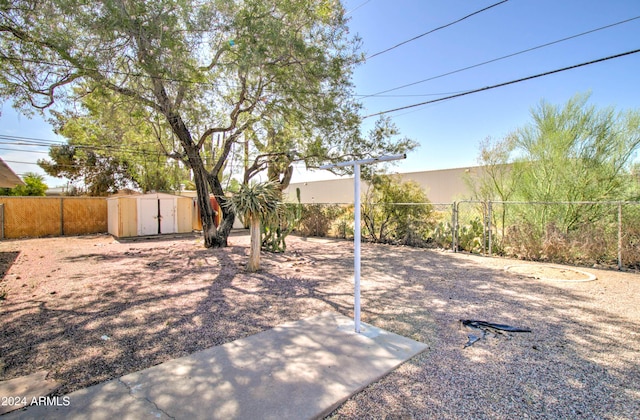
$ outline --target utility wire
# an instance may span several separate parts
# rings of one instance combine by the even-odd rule
[[[344,14],[344,18],[345,17],[349,15],[362,7],[371,1],[372,0],[367,0],[365,1],[349,11]]]
[[[76,164],[58,164],[54,161],[52,165],[53,166],[64,168],[84,168],[88,166],[80,163]],[[11,163],[22,164],[27,165],[40,166],[39,162],[20,161],[14,160],[9,160],[3,159],[4,162]],[[245,169],[244,165],[240,164],[236,164],[232,165],[227,165],[226,167],[232,170],[241,170]]]
[[[624,20],[567,37],[543,44],[493,59],[469,66],[431,77],[418,81],[393,88],[378,92],[373,94],[358,96],[362,99],[370,97],[377,97],[383,94],[422,83],[440,78],[485,65],[522,54],[546,47],[573,39],[589,34],[639,19],[640,19],[640,15],[635,17]]]
[[[53,140],[49,140],[24,137],[19,137],[0,134],[0,145],[22,146],[31,147],[59,147],[66,146],[78,149],[107,152],[119,152],[129,156],[140,156],[154,158],[162,158],[178,160],[169,156],[164,152],[134,148],[120,146],[106,145],[93,145],[69,144]],[[49,154],[45,151],[40,151],[0,147],[0,150],[5,150],[19,152]],[[233,169],[244,168],[241,164],[228,166]],[[141,143],[141,146],[147,145],[152,146],[158,144],[154,142]],[[19,163],[32,164],[36,165],[38,163],[22,162],[16,162]],[[205,157],[206,162],[211,158]],[[79,167],[83,167],[83,165],[76,165]],[[18,142],[9,142],[13,140]],[[70,165],[61,165],[65,167]]]
[[[0,150],[4,150],[18,152],[38,153],[41,154],[48,154],[48,152],[44,151],[36,151],[32,150],[20,149],[8,148],[0,147]]]
[[[602,62],[621,57],[634,54],[640,52],[640,49],[634,50],[582,63],[554,70],[514,80],[480,88],[449,96],[432,100],[388,110],[375,113],[364,116],[363,119],[411,108],[443,101],[497,88],[549,75],[597,63]]]
[[[428,31],[405,41],[404,41],[386,49],[373,54],[364,59],[367,60],[385,53],[397,48],[408,43],[435,32],[453,25],[492,8],[507,2],[508,0],[503,0],[497,3],[496,3],[467,15],[454,21]]]
[[[72,144],[57,142],[48,143],[40,142],[39,140],[31,141],[27,138],[22,138],[17,142],[5,142],[1,140],[6,140],[2,134],[0,137],[0,144],[19,146],[42,147],[60,147],[67,146],[76,149],[80,149],[100,151],[111,152],[115,151],[132,155],[155,157],[168,157],[164,152],[145,150],[142,148],[135,148],[119,146],[105,145],[94,145]],[[48,152],[13,149],[2,149],[5,150],[12,150],[36,153],[48,153]],[[139,146],[149,145],[152,146],[158,143],[145,143]]]

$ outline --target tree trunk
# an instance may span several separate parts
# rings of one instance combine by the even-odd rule
[[[235,214],[225,205],[226,199],[224,195],[224,191],[217,175],[215,174],[207,174],[207,179],[212,192],[220,207],[220,211],[222,212],[222,220],[215,233],[214,237],[210,238],[213,247],[226,247],[228,244],[228,237],[235,221]]]
[[[214,188],[209,181],[212,177],[207,171],[195,145],[191,139],[191,135],[185,126],[178,122],[172,124],[172,128],[178,137],[187,155],[188,159],[187,163],[193,172],[193,180],[196,186],[198,208],[200,211],[200,220],[202,223],[202,233],[205,248],[219,248],[227,246],[227,238],[231,230],[235,216],[223,207],[224,200],[220,198],[224,195],[221,184],[215,186],[219,188]],[[217,229],[215,223],[216,216],[213,211],[209,197],[210,187],[220,205],[221,210],[223,214],[223,221]],[[169,119],[169,121],[176,121],[176,119]]]
[[[208,174],[199,156],[193,156],[189,153],[189,161],[194,174],[194,181],[197,193],[197,202],[200,212],[203,234],[204,244],[206,248],[217,247],[223,247],[227,246],[227,240],[233,221],[231,219],[231,226],[225,231],[216,228],[215,221],[216,216],[211,205],[208,184]],[[224,217],[224,208],[220,202],[222,211]],[[222,222],[221,227],[225,225],[225,217]]]
[[[250,247],[249,261],[247,265],[247,271],[252,272],[258,271],[260,268],[260,259],[261,239],[261,235],[260,220],[258,216],[254,215],[249,218],[251,219],[250,226],[250,236],[251,240]]]
[[[166,117],[171,125],[172,129],[179,139],[187,155],[188,159],[187,163],[193,171],[195,184],[197,193],[197,202],[200,214],[203,232],[204,244],[206,248],[227,247],[227,239],[233,225],[235,219],[235,215],[224,207],[224,193],[221,184],[217,181],[217,177],[212,176],[207,171],[196,147],[192,140],[190,133],[179,117],[176,115],[172,118]],[[220,226],[216,229],[215,222],[215,215],[210,201],[209,192],[211,190],[219,203],[223,214],[223,218]]]

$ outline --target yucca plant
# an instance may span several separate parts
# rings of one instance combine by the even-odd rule
[[[236,214],[242,215],[243,219],[249,223],[251,241],[249,259],[247,266],[247,271],[254,272],[260,269],[261,227],[260,229],[261,222],[265,220],[277,212],[278,207],[281,197],[281,191],[278,185],[274,182],[267,181],[250,185],[242,185],[239,191],[232,196],[225,204]]]

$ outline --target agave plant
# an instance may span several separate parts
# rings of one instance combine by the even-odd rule
[[[265,220],[277,212],[278,206],[281,199],[281,191],[277,183],[268,181],[268,182],[257,183],[250,185],[245,184],[241,186],[240,190],[231,197],[225,204],[235,213],[241,215],[245,221],[249,221],[250,234],[251,240],[249,259],[247,266],[247,271],[254,272],[260,269],[261,227],[260,229],[261,222]]]

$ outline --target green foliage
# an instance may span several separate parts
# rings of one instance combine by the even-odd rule
[[[70,145],[51,146],[49,153],[52,161],[38,160],[39,166],[44,169],[47,174],[58,177],[65,177],[73,181],[81,181],[86,187],[88,194],[94,196],[105,196],[111,193],[115,193],[120,189],[129,186],[129,179],[127,175],[129,163],[116,158],[101,155],[92,150]]]
[[[449,221],[439,221],[435,226],[433,230],[432,237],[432,241],[438,246],[446,249],[450,249],[452,245],[453,237],[452,232],[453,232],[451,224]]]
[[[576,95],[563,106],[555,106],[543,101],[532,113],[533,122],[508,136],[501,142],[486,142],[482,145],[480,163],[487,166],[482,177],[475,183],[476,196],[481,199],[522,201],[543,203],[538,206],[523,207],[523,213],[512,216],[535,227],[540,236],[550,224],[566,233],[586,223],[594,222],[603,216],[603,206],[570,205],[562,207],[544,204],[552,202],[568,202],[622,200],[633,198],[633,191],[637,191],[632,174],[632,161],[640,145],[640,111],[617,112],[612,108],[598,109],[587,104],[588,95]],[[507,226],[509,222],[502,213],[502,225]]]
[[[480,218],[475,218],[468,223],[459,227],[458,240],[458,246],[460,250],[476,253],[480,253],[484,250],[483,246],[484,234],[484,226]]]
[[[334,221],[332,222],[328,232],[329,233],[336,237],[345,239],[354,237],[354,209],[353,205],[346,206],[334,205],[328,207],[324,212],[328,213],[327,217]]]
[[[301,204],[282,204],[278,207],[278,211],[262,225],[261,245],[263,250],[271,252],[282,252],[286,251],[286,238],[294,229],[300,219],[301,211]]]
[[[398,176],[384,175],[376,175],[372,177],[371,187],[366,196],[362,209],[362,218],[365,225],[364,234],[373,242],[388,242],[418,245],[426,239],[430,226],[430,217],[433,210],[427,198],[425,193],[415,181],[402,181]]]
[[[294,229],[299,223],[302,217],[303,206],[300,202],[300,191],[298,187],[297,191],[297,204],[282,204],[278,207],[278,211],[271,217],[266,220],[262,227],[262,240],[261,238],[262,249],[272,252],[284,252],[286,249],[286,238]]]
[[[1,195],[16,196],[45,196],[45,193],[48,188],[44,181],[44,176],[35,173],[29,172],[24,175],[23,178],[25,185],[20,185],[13,188],[2,188],[0,193]]]
[[[516,134],[516,150],[524,156],[515,162],[521,174],[518,184],[517,197],[524,201],[550,202],[555,201],[595,201],[624,199],[625,184],[630,163],[640,144],[640,112],[617,113],[611,108],[599,110],[587,104],[588,96],[578,95],[573,98],[562,108],[543,102],[532,114],[534,122]],[[532,221],[540,226],[544,226],[552,220],[561,230],[568,231],[578,224],[598,219],[601,215],[597,207],[587,208],[582,206],[567,209],[561,213],[554,213],[552,208],[541,208]]]
[[[236,214],[240,215],[247,220],[255,217],[264,222],[276,214],[281,200],[281,191],[275,182],[265,182],[250,184],[243,184],[238,192],[234,194],[225,202],[224,206],[228,207]]]
[[[174,150],[176,145],[168,126],[158,119],[154,120],[147,111],[138,109],[129,101],[123,101],[109,91],[96,90],[80,99],[80,107],[62,112],[52,111],[53,117],[51,121],[56,128],[56,132],[68,139],[68,144],[63,146],[51,146],[49,153],[51,160],[38,160],[39,165],[50,175],[67,178],[85,187],[89,195],[106,195],[127,187],[139,187],[143,192],[156,191],[174,191],[180,188],[180,179],[188,175],[185,169],[180,169],[176,161],[168,158],[166,150]]]
[[[465,181],[473,193],[474,199],[485,201],[491,200],[508,201],[512,199],[516,191],[519,180],[519,175],[518,168],[511,165],[515,147],[515,136],[512,134],[499,141],[497,141],[491,138],[487,138],[480,142],[480,148],[478,162],[481,166],[480,173],[473,175],[469,174],[465,174]]]

